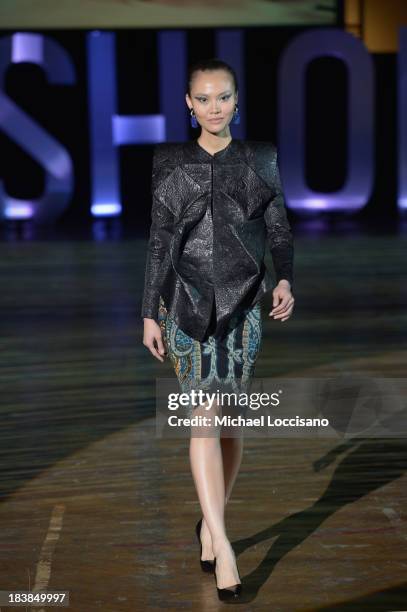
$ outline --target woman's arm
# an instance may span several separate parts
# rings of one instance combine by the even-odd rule
[[[284,196],[280,176],[276,150],[274,163],[275,167],[273,181],[274,196],[265,210],[264,217],[267,229],[267,242],[271,253],[276,274],[277,285],[282,281],[287,281],[288,285],[285,283],[280,283],[291,289],[293,282],[293,261],[294,255],[293,238],[290,225],[287,216]]]
[[[264,217],[267,229],[267,242],[272,255],[276,276],[277,284],[273,291],[273,307],[268,315],[283,322],[290,318],[294,305],[294,298],[291,291],[293,280],[293,259],[294,255],[293,238],[290,225],[287,218],[285,202],[278,165],[277,156],[277,151],[275,148],[273,185],[274,195],[267,207]]]
[[[152,179],[151,185],[152,203],[150,235],[148,243],[143,296],[141,314],[142,318],[158,319],[158,315],[159,301],[161,284],[167,268],[162,264],[167,253],[172,232],[174,218],[173,214],[170,210],[156,195],[155,191],[164,176],[163,161],[169,158],[162,154],[162,147],[156,145],[153,156]]]

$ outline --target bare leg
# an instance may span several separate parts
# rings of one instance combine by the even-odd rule
[[[224,474],[226,494],[226,498],[225,502],[227,503],[230,498],[240,467],[243,453],[243,437],[221,437],[222,453],[223,458]]]
[[[203,514],[211,536],[213,552],[217,559],[216,571],[218,587],[223,588],[234,585],[240,582],[238,575],[234,553],[226,534],[224,519],[224,512],[226,500],[230,494],[231,489],[237,473],[236,465],[232,465],[230,453],[226,452],[227,459],[224,464],[222,447],[218,434],[214,431],[212,437],[191,437],[190,444],[190,457],[191,469]],[[194,411],[194,415],[201,414],[208,416],[214,416],[215,412],[204,410],[205,404]],[[229,486],[226,490],[224,471],[225,467],[229,480]],[[225,448],[234,448],[234,444],[227,440]],[[241,457],[241,453],[234,453],[235,457]]]
[[[243,452],[243,437],[220,437],[222,453],[225,488],[225,505],[229,500],[240,468]],[[204,518],[203,518],[201,531],[202,551],[202,560],[214,560],[211,534]]]

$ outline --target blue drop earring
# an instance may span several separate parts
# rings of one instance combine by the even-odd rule
[[[190,112],[190,119],[191,125],[193,128],[197,128],[198,127],[198,123],[196,117],[194,113],[194,109],[192,108]]]

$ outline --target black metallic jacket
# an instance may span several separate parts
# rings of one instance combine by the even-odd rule
[[[265,247],[270,249],[277,280],[286,279],[293,284],[293,242],[291,230],[287,217],[277,161],[277,150],[273,143],[233,139],[225,148],[212,155],[194,140],[183,143],[159,143],[154,150],[152,181],[152,221],[147,255],[141,317],[157,319],[160,294],[169,313],[181,329],[190,336],[201,341],[205,338],[214,305],[216,314],[216,336],[225,331],[232,314],[255,303],[274,286],[273,278],[264,263]]]

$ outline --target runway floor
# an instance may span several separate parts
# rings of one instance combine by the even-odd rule
[[[168,361],[160,365],[142,344],[141,298],[146,240],[130,239],[106,241],[76,240],[0,241],[1,297],[0,371],[1,375],[0,590],[69,590],[71,612],[132,612],[140,610],[219,610],[226,605],[217,600],[214,577],[200,572],[194,527],[200,512],[189,466],[187,440],[154,438],[154,378],[174,375]],[[245,590],[240,609],[278,612],[385,611],[407,610],[407,438],[358,438],[350,440],[320,439],[246,439],[241,471],[227,509],[226,520]],[[288,322],[268,320],[265,309],[263,343],[255,374],[259,377],[322,377],[361,371],[373,376],[405,378],[407,358],[407,287],[405,281],[406,235],[325,236],[321,235],[296,238],[295,313]]]

